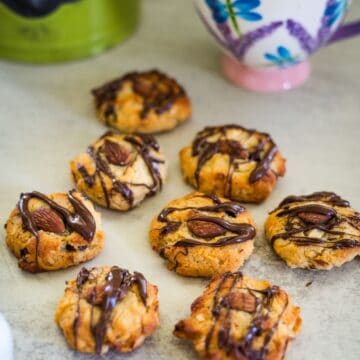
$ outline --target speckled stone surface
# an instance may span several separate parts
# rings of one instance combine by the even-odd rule
[[[102,210],[107,245],[102,253],[87,266],[114,264],[142,272],[160,287],[161,328],[135,354],[123,356],[110,352],[107,359],[195,359],[196,355],[189,345],[173,337],[172,330],[175,322],[188,314],[191,301],[201,293],[206,281],[181,277],[167,270],[161,258],[151,250],[147,237],[148,225],[155,214],[172,199],[183,195],[192,190],[181,180],[177,152],[205,125],[232,122],[270,132],[287,158],[288,172],[267,201],[260,206],[249,206],[260,229],[256,241],[256,250],[243,269],[249,276],[267,279],[285,288],[302,308],[303,330],[288,352],[287,359],[294,360],[354,360],[360,358],[360,258],[328,273],[289,269],[273,252],[264,240],[262,227],[267,214],[285,195],[307,193],[318,190],[333,190],[352,202],[353,207],[360,209],[359,161],[360,143],[360,38],[325,48],[313,58],[313,76],[305,86],[290,93],[266,96],[243,91],[226,82],[218,70],[220,53],[199,21],[190,1],[144,0],[143,21],[136,35],[122,45],[96,58],[61,65],[33,66],[0,62],[0,161],[1,165],[0,188],[0,221],[4,223],[22,191],[37,189],[44,192],[65,191],[73,186],[69,173],[69,161],[106,130],[95,117],[89,92],[91,88],[130,70],[157,67],[175,76],[187,89],[194,103],[194,114],[192,121],[171,132],[158,137],[170,162],[169,179],[161,194],[147,201],[140,207],[126,214]],[[15,259],[5,247],[5,232],[1,229],[0,256],[0,312],[4,313],[10,324],[15,338],[15,359],[39,360],[96,359],[69,350],[62,335],[53,321],[54,312],[65,285],[65,280],[75,276],[80,266],[63,271],[33,275],[19,270]],[[355,2],[350,18],[360,17],[360,3]]]

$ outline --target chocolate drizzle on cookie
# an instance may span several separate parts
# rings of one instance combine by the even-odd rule
[[[131,288],[134,284],[137,286],[141,299],[145,307],[147,306],[147,281],[141,273],[135,272],[132,275],[128,270],[122,269],[116,266],[113,266],[106,276],[105,281],[101,295],[97,294],[97,278],[95,286],[92,288],[89,296],[85,297],[86,301],[92,305],[92,313],[95,306],[101,310],[101,314],[97,323],[93,325],[91,330],[95,339],[97,353],[100,355],[103,347],[108,324],[111,318],[114,307],[125,298]],[[91,278],[94,268],[90,271],[85,268],[83,268],[79,273],[76,280],[76,284],[78,295],[78,301],[77,310],[73,326],[75,349],[77,349],[77,345],[78,329],[80,321],[80,300],[83,299],[82,292],[84,286]],[[91,324],[93,322],[91,318]]]
[[[134,145],[146,164],[153,181],[153,185],[149,187],[147,186],[150,191],[148,195],[151,196],[155,195],[162,187],[162,180],[158,165],[164,163],[164,161],[156,158],[151,155],[150,148],[158,152],[160,148],[154,137],[150,135],[142,135],[138,134],[135,136],[126,136],[125,140]]]
[[[281,217],[287,217],[285,225],[285,231],[279,234],[274,235],[271,239],[272,245],[278,239],[288,240],[299,246],[316,246],[331,249],[338,249],[360,247],[360,236],[352,234],[342,230],[346,223],[360,231],[360,214],[357,213],[353,216],[347,217],[339,213],[335,207],[350,207],[349,202],[343,199],[334,193],[330,192],[316,192],[306,196],[290,196],[284,199],[276,209],[272,213],[276,212],[276,216]],[[326,234],[326,237],[316,237],[309,235],[314,229]]]
[[[328,204],[332,206],[349,207],[350,205],[348,201],[343,199],[335,193],[322,191],[323,192],[315,192],[309,195],[298,196],[292,195],[287,197],[280,203],[278,208],[273,211],[282,208],[286,205],[290,205],[291,203],[304,202],[317,201],[321,201]]]
[[[162,73],[157,70],[151,70],[146,72],[135,72],[129,73],[122,77],[106,84],[96,89],[92,90],[92,94],[94,95],[97,108],[100,108],[103,104],[107,103],[108,105],[105,116],[108,117],[116,116],[113,104],[116,100],[118,94],[122,89],[126,83],[130,83],[133,92],[142,98],[143,105],[140,114],[141,119],[145,119],[152,110],[159,115],[169,110],[176,101],[178,99],[186,96],[184,89],[173,79]]]
[[[18,204],[18,208],[22,221],[24,229],[31,232],[34,236],[36,240],[35,253],[35,259],[36,267],[38,267],[39,235],[39,231],[42,230],[37,220],[34,216],[36,212],[31,212],[29,209],[29,201],[33,198],[39,199],[49,206],[49,208],[39,208],[41,209],[50,209],[55,212],[55,215],[59,217],[67,230],[79,233],[86,241],[91,242],[95,234],[96,229],[96,225],[94,217],[84,204],[74,196],[75,190],[70,190],[67,195],[69,201],[74,208],[74,212],[71,212],[67,209],[40,192],[35,191],[28,193],[22,193]],[[45,231],[51,231],[51,228],[46,228]]]
[[[78,335],[78,329],[80,322],[80,295],[78,298],[77,308],[73,324],[74,344],[75,349],[77,350],[78,346],[78,338],[77,333]],[[76,282],[76,286],[79,294],[83,286],[88,280],[90,275],[90,271],[84,267],[85,268],[82,268],[77,276]]]
[[[201,240],[195,238],[191,239],[181,239],[171,246],[187,248],[197,246],[220,247],[232,244],[241,243],[254,238],[256,234],[256,230],[251,224],[243,223],[239,224],[230,222],[221,218],[204,215],[200,212],[212,212],[219,213],[223,212],[231,217],[235,217],[240,213],[244,212],[245,208],[238,203],[230,201],[226,202],[222,202],[219,198],[214,195],[207,195],[203,194],[198,196],[212,200],[214,205],[198,207],[191,207],[177,208],[173,207],[165,208],[158,216],[158,221],[166,224],[160,231],[160,236],[163,237],[177,230],[181,226],[182,222],[174,221],[168,219],[169,215],[175,212],[194,210],[195,214],[187,220],[189,231]],[[210,241],[218,236],[224,235],[227,231],[236,234],[219,238],[215,241]],[[196,224],[198,230],[193,230]],[[160,251],[163,253],[165,248]]]
[[[125,152],[127,151],[117,143],[107,137],[116,136],[114,132],[107,132],[99,139],[105,139],[103,145],[95,149],[92,145],[88,149],[88,153],[92,158],[95,164],[95,172],[91,175],[84,166],[79,165],[78,170],[88,187],[94,187],[97,178],[99,179],[106,203],[106,207],[111,208],[111,191],[115,191],[121,194],[130,207],[133,206],[134,200],[133,192],[130,186],[142,186],[148,189],[147,196],[152,196],[162,189],[162,180],[159,168],[159,164],[163,164],[164,160],[158,159],[152,155],[151,150],[158,152],[160,148],[157,142],[153,136],[140,134],[127,135],[121,138],[132,146],[136,153],[133,157]],[[111,168],[110,164],[117,166],[124,166],[125,170],[133,164],[139,154],[147,166],[150,175],[153,181],[150,185],[144,183],[124,182],[119,180]],[[104,176],[108,177],[112,183],[112,187],[109,191],[106,186]]]
[[[274,299],[280,294],[285,294],[276,286],[272,286],[260,290],[247,287],[243,285],[243,276],[241,272],[237,272],[233,273],[227,272],[218,281],[218,285],[212,293],[213,297],[211,309],[211,313],[213,318],[213,323],[205,337],[205,357],[211,357],[213,347],[223,350],[229,358],[240,359],[244,359],[265,360],[270,347],[272,339],[278,328],[283,315],[288,307],[289,301],[287,296],[279,305],[282,307],[276,319],[270,316]],[[240,338],[236,338],[232,331],[232,325],[234,313],[239,311],[245,312],[251,315],[251,321],[246,331]],[[182,331],[180,322],[175,329],[175,331]],[[272,327],[264,326],[271,321]]]
[[[225,154],[229,156],[229,169],[227,177],[227,182],[225,196],[231,197],[232,191],[232,177],[238,166],[247,163],[254,162],[258,163],[250,175],[249,180],[251,184],[256,182],[265,176],[271,169],[271,163],[278,152],[277,147],[269,135],[264,133],[259,133],[254,130],[249,130],[237,125],[226,125],[215,127],[207,127],[197,134],[192,146],[192,156],[198,157],[197,166],[195,173],[195,180],[199,185],[200,177],[200,173],[204,165],[217,154]],[[228,138],[227,130],[237,129],[249,134],[249,138],[254,135],[261,136],[261,140],[258,143],[255,149],[250,149],[239,141]]]

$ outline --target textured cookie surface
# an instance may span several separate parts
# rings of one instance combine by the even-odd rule
[[[191,316],[179,322],[175,327],[174,334],[181,338],[191,340],[201,359],[232,360],[279,360],[284,359],[285,352],[289,342],[299,333],[301,327],[300,308],[293,305],[292,301],[285,291],[265,281],[254,280],[238,272],[215,276],[205,290],[202,296],[195,300],[191,307]]]
[[[168,268],[174,270],[181,275],[190,276],[210,276],[227,271],[236,271],[252,253],[254,246],[254,238],[256,234],[254,221],[248,211],[241,204],[216,196],[195,192],[170,202],[152,222],[150,230],[150,239],[153,249],[168,261]]]
[[[104,243],[104,236],[101,226],[101,215],[95,211],[91,202],[78,192],[73,190],[66,193],[54,193],[47,196],[36,191],[21,194],[17,207],[13,210],[6,224],[6,241],[8,246],[18,259],[19,266],[23,269],[32,272],[48,271],[64,268],[92,259],[102,250]]]
[[[166,175],[165,159],[155,138],[149,135],[134,134],[130,135],[124,135],[107,132],[91,146],[89,146],[87,153],[81,154],[70,163],[71,171],[77,187],[96,203],[104,207],[120,210],[127,210],[137,205],[147,197],[154,195],[160,191]]]
[[[149,283],[142,274],[136,272],[132,274],[128,271],[115,266],[111,267],[105,266],[89,270],[84,268],[79,272],[77,279],[67,282],[65,292],[58,305],[54,319],[62,331],[70,347],[81,352],[88,352],[101,354],[105,353],[111,348],[121,352],[129,352],[142,345],[146,337],[153,333],[159,324],[157,287]]]
[[[122,77],[93,90],[98,117],[107,125],[114,127],[125,132],[130,132],[151,133],[165,131],[169,130],[188,119],[191,115],[191,103],[184,90],[175,80],[156,70],[152,70],[145,72],[135,72],[127,74]]]
[[[328,270],[335,266],[340,266],[344,263],[352,260],[355,256],[360,255],[360,214],[350,207],[349,202],[330,192],[318,192],[305,196],[290,196],[284,199],[276,209],[270,213],[265,225],[265,232],[276,253],[291,267]]]
[[[258,132],[254,130],[249,130],[237,125],[226,125],[214,127],[207,127],[196,135],[194,142],[181,150],[180,155],[182,173],[185,180],[196,189],[203,192],[229,198],[233,200],[260,203],[270,194],[277,181],[278,176],[283,176],[285,172],[285,161],[274,142],[268,134]]]

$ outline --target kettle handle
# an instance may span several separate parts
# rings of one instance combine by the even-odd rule
[[[342,40],[358,35],[360,35],[360,20],[356,20],[358,21],[351,22],[347,24],[341,25],[335,32],[328,42],[328,44],[329,44]]]

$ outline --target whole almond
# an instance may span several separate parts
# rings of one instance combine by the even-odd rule
[[[196,236],[202,238],[213,238],[222,235],[226,233],[226,229],[219,225],[211,222],[200,220],[190,220],[186,223],[190,231]]]
[[[257,299],[255,296],[248,293],[241,292],[237,291],[234,291],[227,295],[225,299],[224,300],[229,306],[232,309],[243,311],[250,313],[254,313],[256,311],[257,303]]]
[[[237,158],[246,159],[250,156],[248,150],[244,149],[238,141],[232,140],[220,140],[219,143],[219,148],[220,152],[224,154],[228,154]]]
[[[151,95],[152,91],[154,91],[156,88],[152,82],[148,79],[139,79],[135,81],[133,85],[135,92],[143,96],[147,96]]]
[[[63,221],[61,217],[53,210],[49,208],[40,208],[32,212],[31,216],[33,221],[39,230],[56,233],[59,234],[65,232],[65,226]]]
[[[309,224],[322,224],[327,222],[327,221],[332,217],[325,214],[314,213],[310,212],[300,212],[298,215],[299,218],[305,222]]]
[[[104,298],[105,292],[105,286],[103,285],[97,285],[88,289],[85,294],[85,297],[88,302],[93,305],[98,305],[102,303]]]
[[[126,148],[115,142],[109,141],[110,140],[105,140],[104,145],[104,149],[105,155],[107,159],[111,164],[123,166],[128,164],[130,161],[130,153]]]

